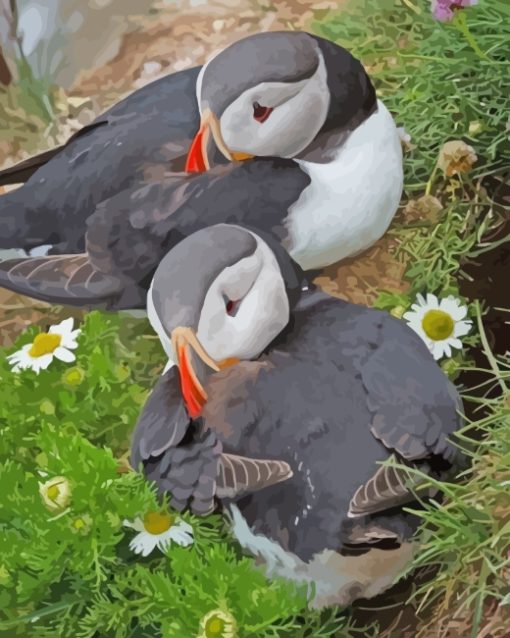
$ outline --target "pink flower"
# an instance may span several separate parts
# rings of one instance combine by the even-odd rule
[[[470,6],[476,5],[479,0],[432,0],[432,13],[437,20],[443,22],[448,22],[452,20],[455,11]]]

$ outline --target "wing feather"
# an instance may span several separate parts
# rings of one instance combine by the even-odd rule
[[[30,257],[5,260],[0,262],[0,286],[21,294],[33,297],[48,302],[83,305],[81,304],[106,302],[122,292],[123,288],[119,279],[98,271],[90,259],[87,252],[75,255],[53,255],[41,257]]]
[[[218,475],[216,481],[216,495],[220,498],[234,498],[242,494],[257,491],[289,479],[294,475],[288,463],[277,460],[260,460],[232,454],[223,453],[220,459]]]
[[[426,481],[425,477],[412,472],[412,464],[407,467],[386,464],[379,467],[373,476],[365,483],[359,487],[350,502],[348,514],[349,518],[355,518],[374,514],[411,501],[416,500],[416,494]],[[390,462],[395,462],[396,458],[393,454],[390,458]]]

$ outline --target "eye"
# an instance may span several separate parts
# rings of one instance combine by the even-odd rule
[[[260,105],[258,102],[253,102],[253,115],[254,119],[260,123],[265,122],[268,118],[273,110],[273,108]]]
[[[240,300],[232,300],[227,298],[226,300],[225,298],[225,307],[227,314],[231,316],[235,316],[237,313],[240,304]]]

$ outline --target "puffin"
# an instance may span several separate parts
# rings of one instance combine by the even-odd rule
[[[269,576],[279,576],[309,586],[311,606],[347,605],[357,598],[371,598],[388,588],[406,567],[416,551],[419,516],[404,508],[419,509],[424,500],[434,496],[441,481],[452,479],[465,462],[465,455],[454,443],[454,435],[462,424],[460,396],[416,333],[402,321],[380,311],[331,298],[320,290],[302,290],[300,269],[279,242],[257,230],[239,226],[220,224],[197,231],[170,250],[157,268],[148,293],[148,316],[169,360],[141,412],[132,437],[131,465],[170,497],[170,507],[204,516],[219,506],[229,518],[235,538],[261,564]]]
[[[8,181],[29,177],[23,186],[0,197],[0,250],[14,247],[32,250],[51,244],[51,254],[4,260],[0,265],[0,286],[49,302],[116,309],[143,308],[149,285],[158,263],[179,240],[206,226],[229,222],[255,227],[277,239],[311,279],[316,270],[365,250],[385,233],[398,207],[403,181],[401,140],[393,118],[380,100],[362,64],[342,47],[309,33],[288,31],[254,34],[223,49],[202,67],[170,75],[133,93],[79,132],[62,147],[6,171],[0,177]]]

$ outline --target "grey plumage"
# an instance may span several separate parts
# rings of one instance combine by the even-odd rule
[[[206,389],[209,399],[204,410],[204,424],[221,443],[224,453],[262,460],[269,457],[287,464],[293,475],[258,492],[252,490],[232,496],[220,489],[224,501],[233,498],[255,533],[265,535],[306,561],[326,547],[339,552],[393,541],[399,543],[411,539],[419,519],[399,509],[415,500],[414,490],[419,486],[412,474],[380,469],[378,464],[394,457],[398,463],[415,463],[419,470],[440,480],[453,475],[464,458],[450,439],[461,424],[459,397],[420,339],[403,323],[382,312],[346,303],[316,292],[305,294],[294,311],[289,325],[257,361],[243,363],[210,376]],[[156,464],[149,477],[160,483]]]
[[[190,421],[181,398],[178,368],[172,367],[158,379],[141,413],[139,421],[143,423],[143,428],[135,429],[132,442],[131,464],[136,470],[143,463],[160,456],[169,448],[177,447],[184,438],[190,426]],[[163,466],[161,472],[165,472],[167,468]]]
[[[31,248],[39,244],[55,244],[58,253],[78,253],[85,249],[86,221],[99,203],[127,188],[137,188],[152,175],[161,175],[164,169],[178,172],[184,169],[186,154],[199,122],[199,115],[195,92],[196,79],[200,68],[196,67],[160,79],[140,89],[112,107],[90,124],[71,137],[67,144],[23,163],[18,171],[13,167],[0,174],[0,184],[21,182],[29,177],[22,187],[0,197],[0,248],[20,247]]]
[[[255,492],[288,479],[292,476],[292,471],[287,463],[271,459],[252,459],[222,452],[223,446],[214,432],[205,428],[201,420],[192,421],[187,414],[180,393],[178,369],[174,366],[159,378],[140,415],[131,443],[131,466],[144,471],[148,479],[156,482],[161,492],[167,492],[172,495],[171,506],[180,511],[188,507],[197,515],[211,514],[215,506],[215,497],[235,498],[243,494]]]
[[[123,309],[144,307],[148,283],[160,259],[184,237],[205,226],[222,222],[237,223],[259,229],[284,242],[288,241],[289,212],[311,180],[294,160],[268,159],[243,166],[227,166],[217,151],[212,164],[217,167],[205,175],[184,175],[185,157],[201,121],[195,94],[199,67],[164,77],[129,96],[73,136],[67,144],[0,173],[0,184],[29,178],[21,188],[0,197],[0,248],[28,248],[51,243],[53,254],[79,254],[84,267],[76,273],[71,258],[57,261],[7,261],[0,263],[0,286],[49,302]],[[323,58],[327,71],[326,109],[321,127],[305,148],[298,147],[300,158],[314,150],[314,161],[330,161],[331,148],[317,160],[317,148],[326,148],[333,131],[335,140],[344,140],[377,109],[375,91],[362,65],[348,51],[324,39],[301,32],[274,32],[252,36],[231,45],[207,65],[201,84],[203,106],[214,108],[217,116],[247,88],[270,82],[298,83],[311,77]],[[290,155],[285,152],[264,152],[260,154]],[[252,117],[250,104],[246,117]]]
[[[274,159],[256,159],[247,163],[217,167],[206,173],[195,176],[170,176],[163,181],[154,181],[136,190],[127,189],[100,204],[89,220],[86,241],[87,252],[80,255],[81,263],[89,263],[94,273],[90,280],[90,270],[82,271],[83,279],[74,271],[77,255],[65,255],[49,258],[26,258],[0,262],[0,286],[46,301],[79,305],[119,308],[145,308],[147,289],[156,267],[170,249],[185,237],[202,228],[225,221],[260,229],[280,242],[286,238],[284,220],[288,210],[311,180],[292,160]],[[24,276],[16,275],[22,267]],[[72,286],[66,284],[72,275]]]

